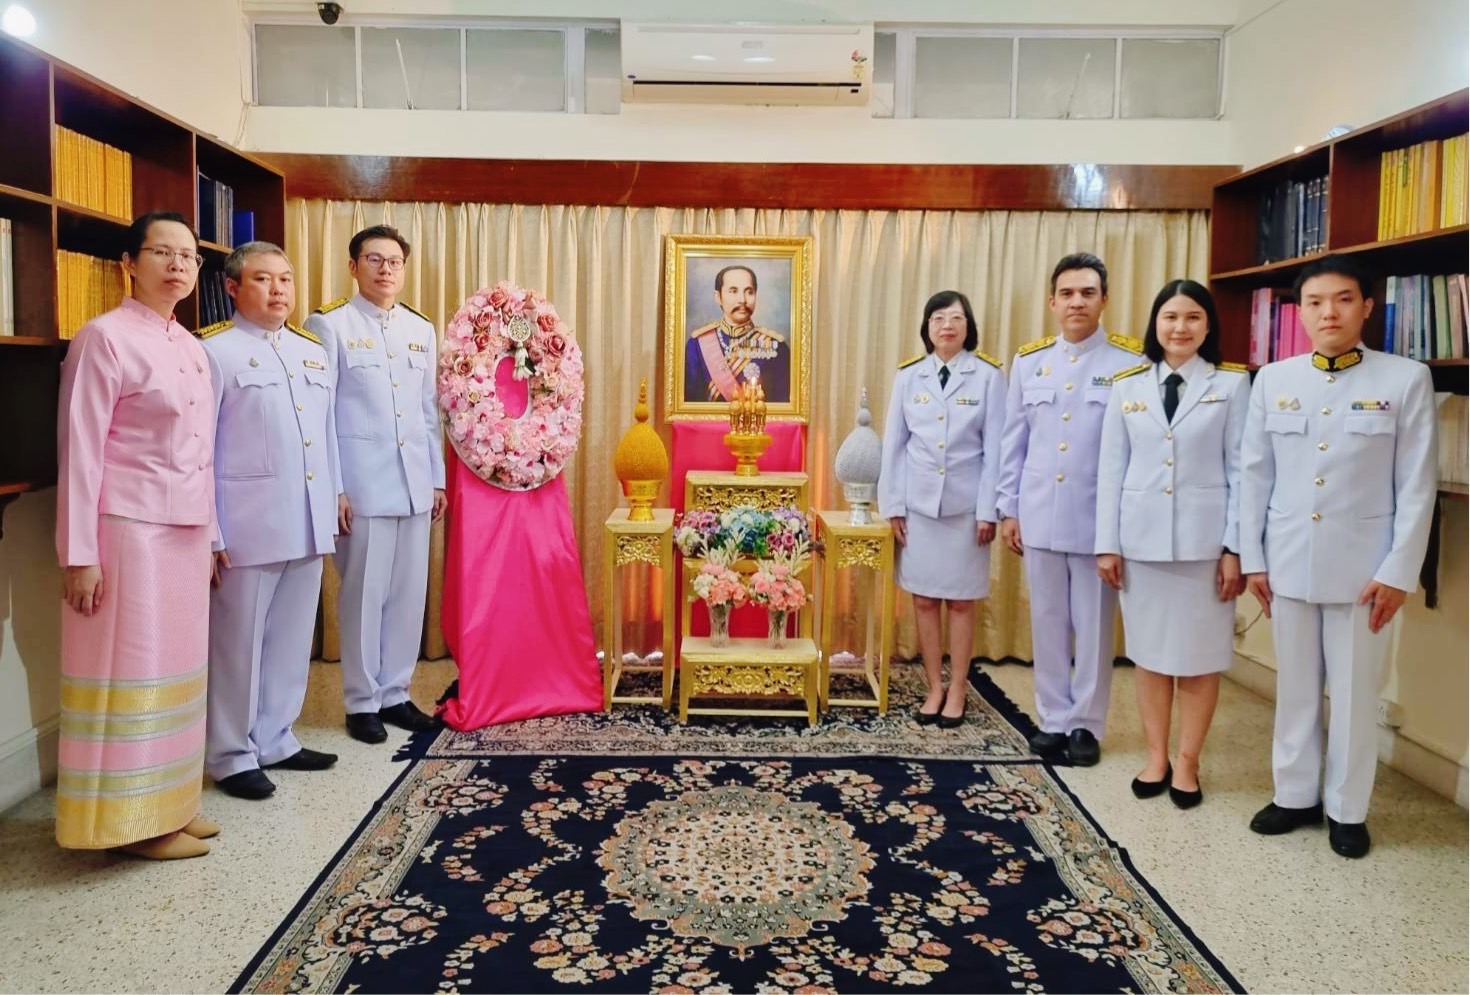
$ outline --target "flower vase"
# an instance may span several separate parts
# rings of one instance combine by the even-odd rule
[[[768,643],[773,648],[781,648],[785,646],[788,611],[784,610],[768,609]]]
[[[730,618],[732,607],[728,602],[723,604],[709,604],[708,609],[710,620],[710,644],[715,647],[725,647],[729,645],[730,636],[729,629]]]

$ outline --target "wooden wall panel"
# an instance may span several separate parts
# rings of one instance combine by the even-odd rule
[[[1235,166],[1066,165],[948,165],[691,163],[583,160],[505,160],[281,154],[262,153],[258,156],[285,173],[287,196],[363,200],[690,207],[977,210],[1126,209],[1208,209],[1214,184],[1238,172]]]

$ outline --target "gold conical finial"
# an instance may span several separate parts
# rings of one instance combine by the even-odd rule
[[[629,521],[653,521],[652,509],[662,481],[669,473],[669,459],[662,441],[652,426],[648,424],[650,414],[647,402],[647,378],[640,381],[639,396],[634,413],[635,423],[621,439],[615,452],[615,471],[630,505]]]

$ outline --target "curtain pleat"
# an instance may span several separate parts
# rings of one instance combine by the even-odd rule
[[[287,249],[298,270],[298,321],[319,304],[353,293],[345,251],[350,235],[370,224],[393,223],[413,245],[402,299],[427,314],[441,330],[466,296],[502,278],[543,291],[575,332],[586,357],[587,385],[583,443],[566,476],[594,620],[602,618],[602,523],[621,498],[611,465],[616,444],[631,422],[640,379],[648,379],[658,428],[668,442],[661,401],[663,236],[672,233],[734,235],[811,235],[813,239],[813,390],[809,437],[811,493],[817,507],[842,507],[832,467],[836,449],[853,425],[860,392],[868,390],[876,424],[881,426],[897,364],[922,350],[918,332],[924,302],[935,290],[956,289],[970,297],[981,329],[981,348],[1008,362],[1017,347],[1052,330],[1046,299],[1051,266],[1067,252],[1094,251],[1109,265],[1110,297],[1103,324],[1111,330],[1141,335],[1154,294],[1170,278],[1207,276],[1208,218],[1207,211],[986,212],[623,208],[602,206],[394,203],[292,199],[288,204]],[[1019,560],[996,547],[992,596],[980,609],[976,654],[1031,658],[1026,589]],[[657,592],[647,583],[625,588],[623,605],[634,646],[656,647]],[[424,650],[431,659],[446,653],[439,622],[444,550],[443,529],[434,528]],[[838,626],[849,645],[860,645],[871,599],[866,584],[844,584]],[[329,569],[324,580],[322,653],[337,658],[336,575]],[[899,651],[912,654],[916,646],[910,604],[900,597]]]

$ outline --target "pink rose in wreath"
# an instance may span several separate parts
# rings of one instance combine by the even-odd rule
[[[562,473],[579,443],[585,390],[580,350],[568,326],[561,322],[550,302],[533,291],[502,282],[473,294],[453,317],[446,331],[438,369],[438,398],[447,437],[461,461],[486,482],[506,490],[526,490],[544,484]],[[524,382],[528,397],[524,412],[500,395],[506,384]],[[514,367],[515,380],[508,373]]]

